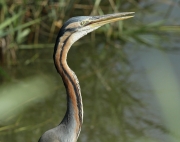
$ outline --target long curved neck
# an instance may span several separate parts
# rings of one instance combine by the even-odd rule
[[[73,43],[72,34],[67,34],[67,36],[64,36],[57,39],[57,41],[54,53],[54,59],[55,65],[57,70],[61,76],[65,86],[67,95],[67,110],[65,115],[60,125],[62,124],[66,126],[66,128],[70,130],[71,128],[72,135],[75,134],[76,134],[76,139],[78,138],[83,120],[83,109],[81,93],[80,89],[79,82],[75,74],[69,67],[66,60],[67,59],[67,55],[70,48]]]

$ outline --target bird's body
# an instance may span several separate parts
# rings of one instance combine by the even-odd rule
[[[76,142],[78,138],[83,120],[83,107],[80,87],[78,79],[75,74],[69,67],[66,60],[68,52],[71,47],[73,43],[85,35],[94,30],[95,30],[105,24],[115,21],[131,18],[133,16],[124,16],[127,15],[134,13],[132,12],[124,12],[126,13],[121,13],[105,15],[101,16],[84,16],[74,17],[70,19],[66,22],[64,24],[60,30],[56,40],[56,43],[54,49],[54,55],[53,55],[55,67],[56,67],[57,71],[61,76],[65,86],[67,95],[67,108],[66,113],[63,119],[60,124],[56,127],[47,131],[43,134],[39,140],[39,142]]]

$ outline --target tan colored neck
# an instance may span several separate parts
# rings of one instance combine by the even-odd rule
[[[71,119],[74,121],[70,121],[67,123],[72,122],[74,122],[76,127],[75,128],[76,134],[77,132],[77,138],[82,124],[83,118],[83,108],[81,94],[79,83],[77,78],[75,74],[69,67],[66,60],[68,52],[72,44],[71,39],[71,35],[70,35],[65,38],[60,38],[60,42],[59,42],[55,56],[55,63],[56,67],[62,78],[66,89],[68,99],[67,100],[67,111],[63,121],[67,119]]]

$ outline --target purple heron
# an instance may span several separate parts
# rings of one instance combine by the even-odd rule
[[[56,39],[56,42],[54,48],[54,55],[53,55],[55,67],[62,78],[64,85],[66,89],[67,97],[67,109],[64,117],[60,124],[54,128],[51,129],[47,131],[43,134],[39,140],[39,142],[76,142],[80,133],[81,127],[83,120],[83,107],[80,87],[78,79],[74,72],[71,70],[66,61],[68,52],[74,42],[75,42],[82,37],[91,32],[106,24],[117,21],[127,19],[133,17],[132,14],[135,12],[125,12],[121,13],[111,14],[99,16],[80,16],[71,18],[67,21],[64,24],[61,28],[58,35]]]

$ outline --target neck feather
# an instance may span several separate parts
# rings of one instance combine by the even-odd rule
[[[65,86],[67,95],[67,110],[65,115],[61,123],[61,124],[65,124],[67,127],[65,128],[71,127],[76,134],[77,138],[78,138],[83,120],[83,108],[82,101],[81,92],[78,79],[75,74],[69,67],[66,60],[67,59],[67,55],[70,48],[73,43],[72,34],[67,35],[69,36],[64,37],[64,36],[57,39],[57,42],[55,46],[56,50],[54,54],[54,58],[55,64],[57,70],[61,76]],[[72,125],[73,126],[75,127],[72,128]]]

